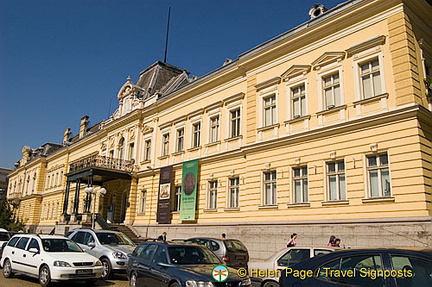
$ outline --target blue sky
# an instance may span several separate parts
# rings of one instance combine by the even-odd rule
[[[333,0],[312,1],[304,0],[175,0],[0,0],[0,167],[13,168],[15,162],[21,158],[21,150],[24,145],[36,148],[47,142],[61,143],[64,130],[70,126],[74,135],[78,132],[81,116],[88,115],[92,124],[105,120],[116,110],[118,102],[116,96],[129,75],[135,83],[141,71],[158,60],[163,61],[168,7],[172,8],[167,63],[189,70],[191,75],[202,76],[221,66],[226,58],[236,59],[238,55],[308,20],[308,10],[316,3],[320,3],[331,9],[345,0]]]

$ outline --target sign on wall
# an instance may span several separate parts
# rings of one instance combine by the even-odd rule
[[[181,202],[180,209],[180,220],[185,221],[191,221],[195,220],[196,203],[198,182],[198,159],[183,163],[182,178]]]
[[[171,212],[170,203],[171,191],[173,176],[173,166],[169,166],[161,169],[160,173],[159,188],[158,198],[157,221],[159,223],[171,223]]]

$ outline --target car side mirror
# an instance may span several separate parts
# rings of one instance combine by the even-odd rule
[[[34,248],[30,248],[29,251],[30,252],[36,254],[40,253],[39,252],[39,249],[32,247]]]
[[[91,248],[94,248],[95,247],[95,243],[94,242],[90,242],[89,244],[88,242],[88,246]]]

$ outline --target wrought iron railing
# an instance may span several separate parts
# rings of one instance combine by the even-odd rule
[[[69,172],[79,171],[80,170],[91,167],[97,167],[110,169],[121,170],[131,172],[133,168],[134,160],[126,160],[109,157],[98,155],[91,155],[79,159],[75,161],[71,162]]]

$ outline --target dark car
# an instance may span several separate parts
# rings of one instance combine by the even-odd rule
[[[249,259],[249,254],[247,249],[243,243],[240,240],[234,239],[212,238],[208,237],[198,237],[196,238],[191,238],[186,240],[186,242],[191,242],[206,246],[208,248],[212,251],[228,266],[235,268],[247,268]]]
[[[211,251],[204,246],[182,242],[146,242],[139,244],[129,257],[127,268],[127,274],[131,287],[179,287],[192,286],[215,287],[224,286],[247,287],[251,287],[251,282],[248,276],[242,277],[238,277],[237,270],[224,266],[220,259]],[[225,268],[227,277],[225,282],[220,282],[213,277],[215,268]]]
[[[283,287],[294,286],[299,287],[354,286],[391,287],[419,287],[432,286],[432,249],[378,248],[370,249],[353,249],[337,251],[321,256],[308,259],[282,271],[279,283]]]

